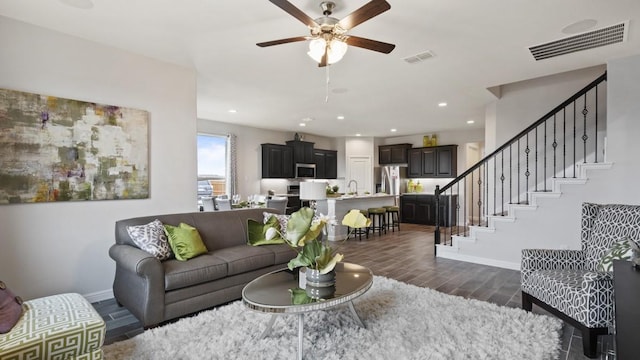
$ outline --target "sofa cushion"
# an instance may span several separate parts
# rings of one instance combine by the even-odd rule
[[[210,254],[204,254],[188,261],[168,260],[163,263],[165,274],[165,290],[169,291],[219,279],[227,276],[227,262]]]
[[[274,252],[269,250],[264,247],[256,247],[245,245],[241,245],[218,250],[211,253],[212,255],[221,259],[227,262],[228,276],[239,274],[274,265],[275,263],[275,256]]]
[[[169,242],[177,260],[184,261],[188,260],[203,254],[207,253],[207,249],[203,242],[197,229],[185,223],[179,223],[181,224],[177,227],[170,225],[164,225]]]
[[[275,264],[287,264],[289,261],[297,256],[297,253],[289,246],[285,244],[280,245],[277,244],[273,245],[264,246],[264,248],[268,250],[273,252],[275,257]]]
[[[137,247],[149,253],[160,260],[165,260],[173,257],[173,253],[169,244],[162,222],[157,219],[145,225],[127,226],[126,229],[128,234]]]
[[[0,335],[9,332],[18,321],[23,312],[22,299],[18,296],[14,295],[12,291],[6,287],[4,282],[0,281]]]

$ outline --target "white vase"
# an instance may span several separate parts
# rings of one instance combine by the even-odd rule
[[[306,272],[307,268],[305,267],[301,267],[299,268],[298,281],[298,285],[300,289],[305,289],[306,287]]]

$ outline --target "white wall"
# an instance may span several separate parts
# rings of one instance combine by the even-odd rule
[[[142,109],[150,112],[150,198],[142,200],[126,200],[6,205],[0,208],[0,277],[17,293],[26,299],[63,292],[77,292],[95,297],[104,297],[111,289],[115,267],[108,255],[108,249],[114,242],[114,224],[116,220],[130,217],[193,210],[196,199],[196,79],[193,71],[94,43],[0,17],[0,87],[4,88],[54,96]]]
[[[527,127],[532,124],[588,84],[604,73],[606,69],[604,65],[588,68],[505,85],[501,86],[501,98],[495,103],[495,125],[486,129],[495,131],[493,138],[495,142],[495,147],[486,146],[488,153],[505,143]],[[487,107],[487,115],[492,115],[491,106]]]

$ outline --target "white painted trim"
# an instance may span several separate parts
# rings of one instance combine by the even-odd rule
[[[520,264],[492,259],[484,258],[473,256],[461,254],[457,252],[437,251],[437,257],[468,262],[485,265],[515,270],[520,270]]]
[[[112,289],[107,289],[109,290],[104,290],[87,294],[83,294],[83,297],[89,301],[90,303],[94,303],[114,298],[114,295]]]

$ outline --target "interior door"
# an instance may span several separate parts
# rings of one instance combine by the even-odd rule
[[[348,167],[347,176],[345,180],[346,192],[350,191],[349,185],[349,181],[354,180],[357,182],[357,190],[358,194],[362,194],[366,191],[373,192],[372,182],[373,176],[373,170],[371,156],[350,156],[348,162]]]

